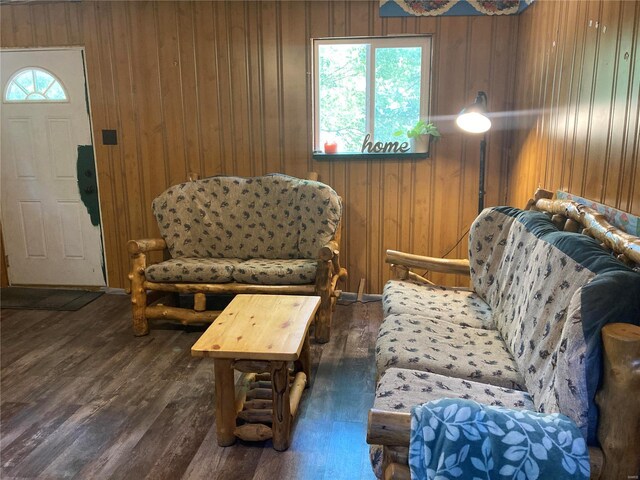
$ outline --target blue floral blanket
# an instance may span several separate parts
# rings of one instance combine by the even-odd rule
[[[588,450],[584,439],[574,422],[563,414],[545,414],[524,410],[517,410],[485,405],[469,400],[444,398],[413,407],[412,411],[409,462],[412,479],[446,480],[451,479],[503,479],[524,480],[547,479],[561,480],[568,479],[589,479],[590,469]]]

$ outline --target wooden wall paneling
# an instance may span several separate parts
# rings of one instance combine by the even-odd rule
[[[246,31],[247,4],[243,2],[226,3],[225,13],[226,37],[230,63],[228,88],[229,92],[231,120],[230,132],[225,140],[225,144],[229,144],[230,157],[225,160],[227,172],[243,176],[251,176],[253,171],[250,153],[251,149],[250,145],[253,141],[247,127],[250,120],[248,82],[248,66],[250,62],[247,45],[250,32]]]
[[[199,87],[197,79],[196,47],[195,42],[196,33],[195,16],[196,6],[192,3],[181,2],[177,3],[177,22],[179,70],[180,74],[179,98],[181,102],[182,124],[182,132],[184,144],[184,154],[186,158],[185,167],[187,176],[190,172],[195,172],[203,176],[204,172],[201,160],[201,141],[199,117]]]
[[[44,18],[48,20],[42,25],[34,26],[32,34],[34,39],[34,43],[39,46],[52,44],[51,40],[51,36],[49,31],[51,27],[51,19],[48,14],[48,9],[46,4],[34,4],[30,12],[31,19],[40,18]]]
[[[628,76],[629,86],[629,92],[626,98],[627,119],[626,128],[626,138],[622,139],[623,147],[623,160],[620,170],[620,196],[617,204],[624,210],[640,214],[640,160],[640,106],[640,3],[624,2],[624,13],[634,20],[622,24],[625,32],[632,32],[633,40],[619,61],[629,64]],[[635,5],[635,16],[630,9],[631,4]]]
[[[571,64],[566,60],[575,49],[575,24],[568,25],[568,18],[575,18],[577,7],[577,2],[562,2],[559,16],[561,24],[567,26],[563,29],[558,28],[556,38],[556,66],[554,74],[554,92],[552,100],[552,115],[550,127],[554,137],[547,150],[547,159],[549,163],[545,185],[550,183],[555,179],[559,179],[562,184],[564,158],[562,156],[562,147],[566,132],[567,105],[565,103],[571,84],[571,76],[567,65]]]
[[[262,135],[262,101],[261,88],[263,81],[261,73],[262,65],[262,59],[260,54],[261,24],[260,5],[254,1],[247,5],[247,10],[244,29],[248,32],[246,45],[248,61],[246,67],[247,75],[248,108],[249,116],[247,125],[249,140],[249,152],[252,171],[252,176],[263,173],[264,165],[264,139]]]
[[[542,78],[552,79],[552,98],[550,104],[542,97],[515,95],[518,110],[535,109],[549,113],[536,115],[537,125],[525,125],[515,137],[513,158],[509,173],[509,203],[519,205],[529,196],[531,184],[538,182],[551,189],[561,188],[634,213],[638,211],[635,174],[637,158],[636,149],[638,134],[638,63],[635,51],[638,47],[638,2],[611,1],[559,2],[538,2],[520,16],[519,27],[518,64],[516,86],[543,92],[550,83]],[[549,61],[540,57],[540,46],[557,39],[558,48]],[[557,38],[545,23],[548,18],[557,23]],[[540,156],[545,157],[545,174],[540,174]],[[540,71],[547,71],[547,77],[538,76]]]
[[[598,16],[598,27],[596,28],[597,50],[594,85],[593,85],[591,122],[589,136],[589,147],[585,156],[584,191],[585,196],[601,202],[604,192],[603,184],[606,180],[606,173],[608,166],[607,150],[612,133],[612,111],[613,107],[615,78],[617,60],[618,28],[618,22],[620,11],[620,2],[613,2],[606,9],[602,8]]]
[[[35,29],[33,22],[32,11],[32,6],[26,5],[18,5],[11,12],[13,16],[13,41],[15,46],[44,46],[38,44],[36,40]],[[46,18],[44,23],[39,23],[37,28],[40,29],[46,28]]]
[[[501,205],[506,202],[508,161],[513,139],[513,120],[512,116],[507,117],[514,109],[513,95],[517,88],[515,84],[516,43],[501,41],[505,38],[516,38],[518,30],[518,21],[517,17],[511,17],[508,22],[500,21],[493,17],[492,53],[489,83],[493,100],[492,105],[492,111],[498,112],[500,116],[494,120],[495,126],[491,132],[491,143],[488,147],[489,156],[492,160],[487,166],[485,181],[486,187],[486,205]],[[506,92],[500,96],[498,92]]]
[[[284,163],[282,171],[290,172],[294,176],[305,178],[308,167],[307,159],[309,155],[308,147],[309,143],[307,137],[308,131],[306,123],[299,120],[307,117],[307,77],[305,69],[307,52],[309,47],[309,38],[306,29],[306,2],[285,2],[281,4],[282,43],[285,47],[282,52],[282,72],[281,85],[283,112],[283,130],[284,138],[282,144]],[[308,152],[303,157],[299,152]]]
[[[347,184],[345,192],[348,196],[349,203],[348,228],[343,229],[343,243],[347,245],[346,249],[349,253],[350,264],[357,266],[348,272],[351,277],[350,288],[357,292],[360,279],[364,277],[366,290],[369,291],[371,279],[367,269],[367,252],[370,247],[371,238],[368,232],[367,220],[370,210],[370,199],[367,193],[370,187],[370,167],[372,162],[368,160],[351,162],[347,165]],[[353,2],[348,5],[349,10],[348,17],[348,31],[351,36],[367,36],[371,34],[371,26],[369,20],[369,4],[364,2]],[[357,232],[367,232],[363,235]]]
[[[100,26],[113,32],[111,39],[112,48],[111,53],[114,83],[114,94],[116,101],[118,145],[114,155],[114,182],[122,185],[122,197],[117,197],[118,207],[123,208],[120,212],[112,212],[113,215],[120,216],[124,222],[122,234],[130,239],[152,236],[145,226],[145,217],[150,206],[143,194],[142,175],[139,165],[141,153],[138,145],[141,134],[140,127],[136,120],[136,112],[140,105],[133,88],[132,65],[134,61],[131,57],[131,37],[127,5],[123,3],[114,3],[109,5],[101,5],[102,9],[99,13],[105,12],[105,18],[111,19],[111,24],[101,22]],[[115,245],[122,252],[119,258],[122,270],[129,272],[129,261],[125,245]],[[95,15],[94,5],[87,4],[83,6],[84,19],[90,19],[89,15]],[[85,21],[84,31],[92,32],[96,25]],[[114,125],[105,124],[101,127],[112,129]],[[104,182],[100,178],[100,187],[104,187]],[[98,164],[102,163],[102,159],[98,156]],[[125,200],[122,204],[119,199]],[[105,211],[104,204],[101,209]]]
[[[490,102],[494,87],[490,82],[491,65],[493,56],[488,60],[474,53],[478,50],[484,51],[491,49],[494,22],[482,17],[469,17],[467,24],[467,50],[465,54],[464,97],[469,99],[459,107],[460,109],[475,100],[478,91],[485,91]],[[477,215],[479,184],[480,145],[483,135],[475,134],[461,133],[463,140],[462,149],[459,159],[460,163],[461,181],[459,193],[460,198],[459,203],[461,210],[458,215],[456,227],[458,236],[467,229]],[[493,162],[492,153],[495,147],[494,142],[497,140],[491,129],[487,134],[487,150],[485,172],[489,172]],[[458,258],[466,257],[468,248],[465,242],[461,242],[452,253],[451,257]],[[485,206],[489,205],[489,197],[485,197]],[[493,111],[496,107],[491,102],[489,109]],[[485,180],[485,190],[488,191],[489,183]]]
[[[234,88],[232,76],[233,62],[239,60],[233,57],[234,53],[229,36],[231,32],[228,10],[231,6],[226,2],[213,2],[213,19],[215,30],[217,74],[214,85],[210,86],[218,91],[218,105],[219,129],[216,141],[220,144],[220,162],[221,170],[214,174],[234,175],[237,167],[234,161],[234,149],[236,122],[235,115],[241,115],[241,104],[236,111],[235,106]],[[212,52],[207,52],[204,61],[209,61]],[[205,162],[211,161],[209,158],[205,158]]]
[[[181,61],[178,36],[179,37],[177,12],[178,4],[171,2],[153,2],[157,41],[160,97],[160,104],[164,145],[165,162],[167,173],[167,186],[183,182],[187,178],[185,150],[186,144],[182,106],[183,93],[181,87]]]
[[[15,45],[15,42],[13,38],[13,15],[14,11],[7,9],[0,9],[0,41],[2,46],[8,46]]]
[[[433,180],[434,158],[438,158],[439,141],[431,144],[430,158],[426,160],[417,160],[412,162],[414,168],[411,173],[411,177],[414,189],[412,202],[413,210],[412,214],[413,226],[409,251],[419,254],[424,254],[431,251],[431,233],[434,204],[432,200],[432,193],[435,187]],[[438,34],[436,18],[426,18],[424,19],[416,19],[412,28],[416,34],[423,34],[432,35],[431,79],[430,104],[430,111],[433,116],[437,110],[437,97],[434,92],[439,91],[436,83],[438,77],[435,73],[434,66],[437,61],[437,53],[435,45]]]
[[[573,173],[573,167],[575,160],[576,138],[576,132],[580,103],[579,98],[581,79],[581,68],[585,46],[585,39],[588,21],[588,4],[583,2],[576,2],[577,8],[576,22],[570,22],[576,30],[574,37],[574,47],[572,56],[568,65],[571,77],[571,86],[567,98],[563,99],[568,105],[567,113],[566,130],[564,141],[565,145],[564,152],[563,169],[563,173],[560,178],[562,188],[567,188],[571,181]],[[554,183],[557,183],[558,179],[554,179]]]
[[[590,131],[593,109],[593,89],[596,72],[597,50],[597,31],[595,26],[598,21],[601,4],[590,1],[587,12],[587,27],[585,33],[585,45],[581,64],[580,81],[575,135],[576,145],[574,150],[572,171],[570,176],[569,191],[580,195],[584,195],[584,183],[585,163],[590,141]]]
[[[213,9],[213,2],[196,2],[191,6],[194,10],[194,36],[195,56],[197,104],[198,135],[200,159],[200,175],[204,177],[223,173],[223,145],[220,141],[221,129],[221,117],[220,94],[218,84],[218,67],[219,63],[218,47]]]
[[[463,134],[455,127],[453,120],[441,122],[443,139],[438,146],[438,156],[435,160],[435,182],[437,186],[432,195],[435,205],[433,218],[433,234],[432,255],[441,256],[454,246],[458,238],[459,215],[462,209],[460,192],[461,184],[461,161]],[[468,101],[473,101],[475,92],[468,92],[466,88],[468,43],[466,37],[468,30],[469,17],[452,17],[440,30],[440,37],[436,39],[438,52],[438,63],[434,67],[440,79],[438,86],[438,110],[435,115],[455,115]],[[447,275],[435,273],[430,277],[435,283],[444,284],[451,281]]]
[[[262,63],[262,75],[263,83],[261,89],[263,117],[262,134],[264,141],[265,160],[263,162],[264,173],[283,172],[281,144],[283,137],[281,118],[282,118],[280,81],[282,73],[281,68],[281,25],[279,19],[279,6],[277,2],[266,2],[260,4],[261,32],[260,44]],[[325,177],[324,182],[330,182]]]
[[[30,47],[39,42],[85,44],[94,129],[97,134],[106,128],[118,130],[119,145],[106,147],[96,143],[106,254],[109,265],[109,286],[125,286],[129,265],[124,246],[127,239],[157,235],[157,228],[150,207],[151,200],[169,185],[182,181],[188,171],[197,171],[204,176],[225,173],[251,175],[277,171],[302,176],[310,169],[318,171],[321,179],[334,187],[345,199],[343,262],[352,273],[346,290],[355,290],[361,277],[366,279],[368,292],[379,292],[390,272],[383,260],[385,248],[401,248],[439,256],[457,242],[461,226],[467,227],[476,207],[460,205],[477,192],[477,169],[462,156],[462,137],[449,120],[438,121],[445,137],[433,150],[432,159],[416,161],[313,161],[309,150],[311,130],[310,37],[420,33],[433,33],[433,115],[453,115],[474,96],[473,88],[490,90],[491,103],[509,105],[511,92],[502,90],[500,74],[507,50],[515,43],[516,19],[478,19],[478,30],[494,32],[483,43],[486,48],[473,50],[478,60],[468,57],[469,45],[481,36],[469,37],[466,19],[445,18],[383,19],[378,16],[378,2],[92,2],[2,6],[0,42],[6,47]],[[499,185],[504,153],[497,132],[490,143],[487,185]],[[480,78],[496,86],[472,86],[465,79]],[[491,187],[490,202],[498,201],[500,188]],[[456,253],[465,254],[464,241]],[[466,148],[470,159],[475,149]],[[465,78],[458,75],[466,66]]]
[[[627,101],[631,93],[630,71],[631,65],[629,59],[633,46],[635,12],[636,6],[633,2],[623,2],[620,6],[618,17],[615,21],[615,31],[611,31],[613,26],[610,22],[605,24],[610,35],[615,35],[617,42],[613,67],[615,81],[612,82],[613,89],[611,101],[611,109],[610,140],[607,146],[607,167],[605,171],[605,178],[602,195],[602,202],[609,205],[619,206],[621,194],[621,176],[625,138],[628,134],[626,124],[628,120],[628,106]]]
[[[113,32],[111,28],[111,13],[109,5],[88,5],[84,10],[83,20],[87,25],[87,31],[100,30],[101,42],[91,41],[85,43],[85,59],[88,77],[89,92],[92,106],[91,112],[93,127],[95,157],[103,161],[96,161],[97,176],[99,187],[104,252],[108,276],[124,285],[128,284],[128,270],[122,267],[126,253],[123,246],[129,238],[124,230],[129,221],[121,222],[118,218],[118,211],[127,221],[129,217],[127,197],[120,172],[121,152],[119,145],[111,146],[102,145],[101,130],[96,130],[94,125],[102,125],[109,129],[114,129],[119,133],[118,117],[113,66]],[[110,21],[96,22],[96,18],[108,18]],[[58,9],[62,9],[61,4]]]
[[[305,21],[308,31],[307,48],[311,49],[311,39],[327,37],[330,27],[330,4],[327,2],[308,2]],[[318,173],[320,181],[330,184],[331,180],[331,162],[327,161],[316,161],[311,159],[311,170]],[[309,81],[307,106],[309,114],[308,118],[312,120],[308,124],[308,129],[309,137],[307,149],[313,149],[315,145],[312,145],[313,137],[313,123],[312,118],[313,112],[313,79],[311,75]],[[312,54],[307,57],[307,72],[313,72],[314,70]],[[340,192],[343,196],[346,192]]]

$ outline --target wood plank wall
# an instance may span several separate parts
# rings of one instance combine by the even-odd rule
[[[521,117],[521,129],[515,137],[512,163],[509,174],[508,198],[511,205],[520,205],[539,184],[550,189],[562,189],[635,214],[640,214],[640,1],[539,1],[522,14],[520,19],[516,89],[516,109],[520,111],[535,110],[533,114]]]
[[[366,280],[365,292],[380,292],[390,272],[382,257],[387,247],[438,256],[453,248],[476,214],[479,137],[464,137],[454,129],[452,117],[481,90],[487,91],[492,111],[511,111],[518,18],[493,17],[401,18],[380,19],[377,0],[366,1],[242,2],[64,2],[0,7],[2,47],[85,45],[94,132],[116,128],[119,141],[117,146],[96,145],[96,150],[109,286],[125,287],[129,264],[124,245],[128,239],[158,235],[150,207],[152,199],[170,185],[183,181],[191,170],[205,176],[219,174],[257,175],[278,171],[300,177],[313,170],[344,197],[346,204],[341,252],[351,277],[345,290],[356,291],[361,277]],[[314,162],[311,158],[311,95],[309,38],[314,37],[394,34],[433,34],[433,113],[444,136],[428,161],[354,161]],[[497,121],[489,137],[486,205],[504,203],[506,196],[506,168],[509,137],[503,121]],[[467,257],[465,240],[448,257]]]

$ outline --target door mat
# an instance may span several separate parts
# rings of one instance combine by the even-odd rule
[[[76,311],[101,296],[105,292],[98,292],[79,290],[70,290],[38,288],[9,287],[0,289],[0,308],[15,309],[29,309],[63,311]]]

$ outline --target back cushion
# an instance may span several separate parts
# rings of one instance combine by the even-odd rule
[[[342,213],[340,199],[333,189],[319,182],[304,180],[284,175],[275,174],[251,178],[235,177],[213,177],[177,185],[166,190],[153,201],[153,209],[162,236],[166,241],[172,257],[255,258],[282,259],[315,258],[319,247],[331,239],[334,235]]]
[[[549,412],[559,411],[573,418],[593,444],[595,438],[593,416],[596,411],[593,400],[600,376],[599,334],[602,324],[595,328],[583,301],[585,290],[597,296],[602,289],[593,289],[591,285],[606,285],[608,280],[617,281],[622,277],[635,280],[640,288],[640,277],[599,247],[596,241],[584,235],[558,231],[545,214],[538,212],[525,212],[512,208],[499,207],[483,211],[475,223],[486,224],[487,215],[497,224],[510,225],[507,233],[500,231],[498,235],[504,247],[491,249],[491,241],[478,235],[484,232],[482,225],[472,229],[470,237],[470,260],[476,271],[472,271],[473,286],[492,308],[495,324],[513,355],[525,380],[525,384],[538,410]],[[630,299],[636,304],[631,310],[619,311],[617,318],[610,317],[612,321],[639,322],[632,316],[640,297]],[[585,356],[591,356],[593,361],[585,362]],[[483,262],[483,269],[477,269],[478,262]],[[483,256],[478,254],[484,251],[490,252]],[[588,348],[594,338],[598,341]],[[599,309],[604,299],[598,301]]]

